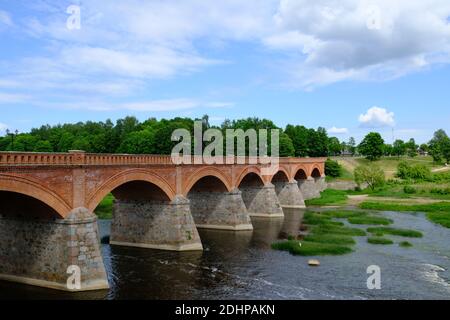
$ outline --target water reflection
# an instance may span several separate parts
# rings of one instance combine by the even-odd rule
[[[360,239],[353,254],[336,257],[320,257],[321,267],[312,269],[307,264],[308,257],[297,257],[284,252],[272,250],[269,246],[278,239],[298,233],[304,212],[291,209],[285,211],[285,219],[272,219],[252,218],[254,230],[249,232],[229,232],[213,230],[200,230],[200,236],[205,250],[201,252],[172,252],[102,245],[103,256],[111,287],[107,290],[74,294],[0,281],[0,299],[224,299],[359,299],[363,298],[412,299],[432,298],[449,299],[450,288],[424,276],[424,265],[442,266],[436,273],[443,279],[448,279],[449,262],[448,247],[442,240],[450,238],[450,230],[430,223],[421,215],[416,216],[392,213],[389,217],[393,219],[398,227],[417,229],[424,232],[425,238],[414,240],[414,247],[405,251],[397,245],[382,248],[369,245],[364,237]],[[383,268],[385,280],[383,290],[368,291],[366,285],[366,266],[376,263]],[[109,234],[110,221],[99,221],[99,229],[102,237]]]
[[[283,209],[285,217],[282,228],[280,232],[280,238],[286,239],[290,236],[292,236],[297,237],[299,233],[300,227],[301,226],[304,215],[304,210],[295,209],[289,208],[285,208]]]

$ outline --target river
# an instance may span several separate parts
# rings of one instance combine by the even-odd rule
[[[391,237],[397,244],[390,246],[377,246],[368,244],[365,237],[359,238],[354,253],[342,256],[319,257],[322,266],[314,268],[307,266],[310,258],[293,256],[288,253],[272,250],[270,244],[280,238],[298,231],[303,213],[298,210],[285,210],[285,219],[278,220],[252,219],[255,231],[238,233],[210,230],[199,230],[205,251],[181,253],[101,245],[111,288],[103,291],[76,293],[68,293],[0,281],[0,299],[202,299],[450,299],[450,230],[429,222],[422,214],[411,214],[388,212],[383,214],[395,221],[394,227],[411,228],[423,232],[425,238],[408,240],[415,245],[409,249],[398,247],[399,238]],[[368,276],[366,270],[369,265],[378,265],[381,269],[382,290],[368,290],[366,283]],[[100,220],[99,225],[101,237],[109,234],[110,221]]]

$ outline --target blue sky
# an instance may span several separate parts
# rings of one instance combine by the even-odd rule
[[[219,3],[198,0],[174,1],[117,1],[97,0],[50,1],[0,0],[0,136],[8,128],[23,132],[40,125],[91,120],[115,119],[133,114],[140,119],[181,116],[198,117],[209,113],[212,123],[219,124],[226,118],[232,119],[253,116],[269,118],[282,127],[289,123],[314,127],[323,126],[342,140],[353,136],[360,140],[368,131],[379,131],[389,143],[393,137],[405,139],[413,137],[420,142],[428,141],[435,130],[441,128],[450,131],[450,23],[450,3],[446,0],[421,1],[417,0],[377,1],[377,7],[368,1],[346,0],[337,3],[331,0],[307,1],[302,0],[226,1]],[[72,4],[81,11],[79,16],[76,11],[67,10]]]

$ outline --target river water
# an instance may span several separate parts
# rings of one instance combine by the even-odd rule
[[[199,230],[205,251],[181,253],[102,245],[102,249],[111,289],[102,291],[82,293],[67,293],[0,281],[0,298],[39,299],[450,299],[450,230],[427,221],[423,215],[388,212],[383,214],[395,221],[394,227],[415,229],[424,232],[424,239],[406,239],[415,245],[409,249],[400,248],[397,243],[404,239],[391,237],[397,244],[390,246],[377,246],[368,244],[365,237],[359,238],[354,253],[342,256],[319,257],[322,266],[315,268],[309,267],[307,262],[311,258],[294,256],[288,253],[272,250],[269,245],[278,239],[298,232],[303,212],[296,210],[285,210],[285,218],[280,220],[252,219],[255,231],[238,233],[210,230]],[[367,290],[367,270],[371,264],[381,267],[381,290]],[[99,224],[101,236],[109,235],[110,221],[102,220]]]

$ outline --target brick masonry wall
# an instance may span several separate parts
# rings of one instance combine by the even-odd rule
[[[275,189],[274,185],[269,184],[269,185],[259,187],[257,186],[245,187],[241,187],[242,195],[245,204],[250,215],[282,216],[283,216],[283,212],[278,198]]]
[[[231,229],[235,228],[242,229],[252,229],[251,221],[246,207],[242,198],[242,193],[237,190],[232,192],[208,192],[204,191],[198,192],[190,192],[188,196],[190,203],[191,211],[196,224],[202,227],[212,226],[216,229],[220,229],[221,226],[224,229]]]
[[[10,280],[63,290],[67,290],[67,279],[71,275],[67,273],[67,268],[73,264],[81,268],[81,290],[106,289],[108,285],[106,274],[100,250],[97,221],[95,216],[89,215],[81,209],[77,209],[65,220],[22,219],[7,217],[0,217],[0,279]]]
[[[280,203],[282,207],[289,207],[304,208],[305,204],[302,193],[301,193],[297,183],[295,182],[289,183],[291,182],[274,182],[275,190],[278,197]]]
[[[299,188],[303,196],[304,200],[307,200],[320,197],[320,188],[318,184],[317,185],[315,179],[311,178],[310,179],[302,180],[298,180],[298,182]]]
[[[171,202],[157,201],[115,200],[113,211],[113,217],[111,229],[111,243],[131,246],[180,251],[187,250],[202,250],[200,238],[190,211],[189,202],[185,199],[177,199]]]

